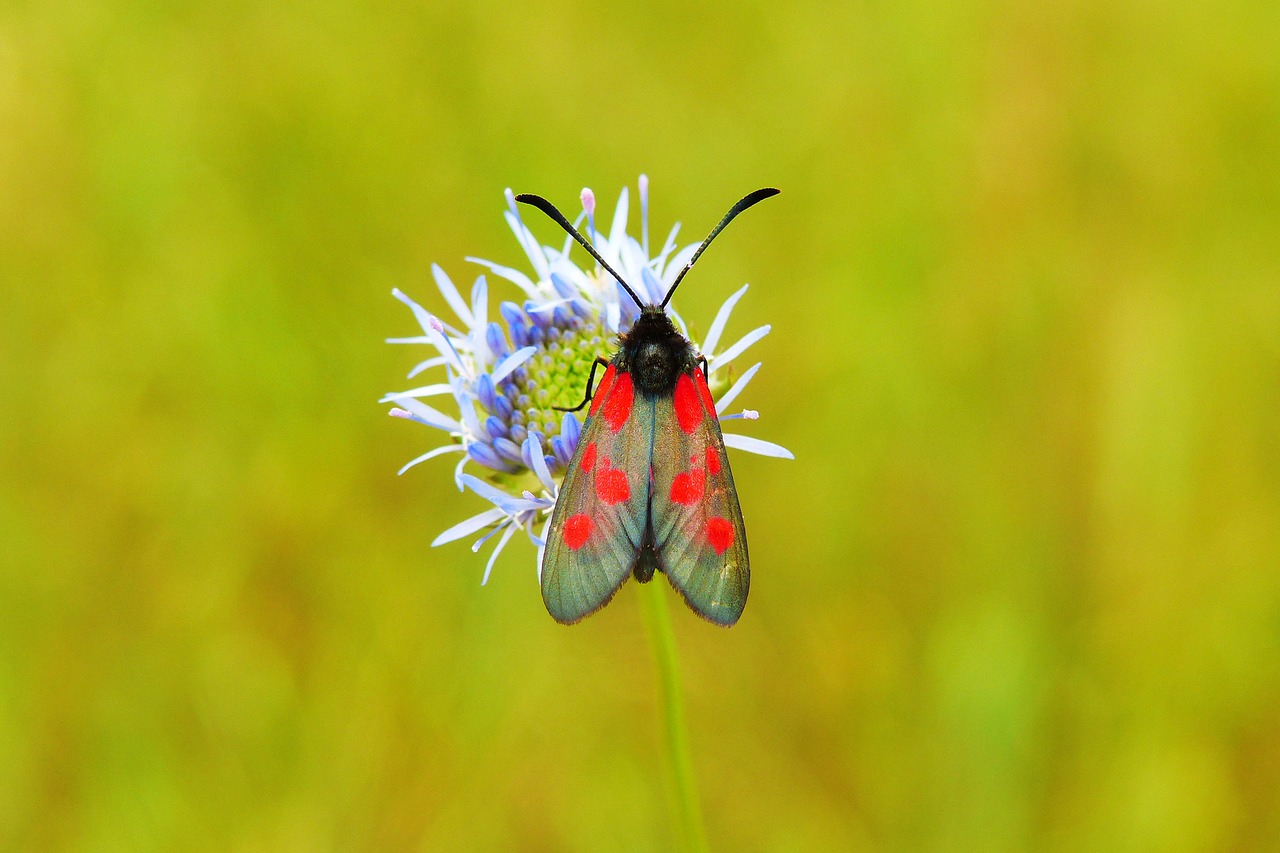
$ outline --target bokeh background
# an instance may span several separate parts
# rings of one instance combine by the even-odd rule
[[[705,326],[724,297],[749,280],[731,332],[770,321],[775,331],[751,352],[766,364],[743,403],[763,412],[753,433],[791,447],[795,462],[734,456],[755,569],[751,603],[737,628],[716,630],[672,602],[708,837],[719,850],[1260,850],[1280,847],[1280,20],[1276,3],[959,2],[734,4],[459,3],[17,1],[0,5],[0,844],[18,850],[662,849],[672,843],[653,666],[634,589],[572,630],[553,624],[540,605],[531,547],[515,539],[482,589],[483,560],[462,544],[431,550],[436,533],[483,506],[453,491],[445,459],[394,475],[435,436],[387,416],[377,396],[401,388],[418,352],[382,343],[415,328],[392,286],[444,312],[429,276],[432,260],[469,283],[468,255],[523,262],[501,218],[503,188],[541,192],[569,208],[586,184],[610,211],[619,188],[649,174],[655,230],[679,220],[695,240],[746,190],[773,183],[785,194],[737,220],[681,290],[681,312]]]

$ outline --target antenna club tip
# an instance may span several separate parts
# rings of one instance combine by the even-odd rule
[[[584,211],[589,215],[593,215],[595,211],[596,201],[593,191],[589,187],[584,187],[581,191],[580,198]]]

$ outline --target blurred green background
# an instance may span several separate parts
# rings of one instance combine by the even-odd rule
[[[572,630],[553,624],[540,603],[531,547],[515,539],[481,589],[482,560],[461,543],[431,550],[434,535],[484,505],[453,491],[444,459],[394,476],[436,436],[388,417],[376,397],[401,388],[419,352],[382,343],[415,328],[392,286],[445,311],[427,270],[433,260],[469,284],[468,255],[524,264],[501,218],[503,188],[541,192],[570,209],[586,184],[610,211],[620,187],[651,176],[653,225],[697,240],[745,190],[772,183],[785,193],[737,221],[682,289],[680,311],[705,327],[723,298],[749,280],[730,333],[770,321],[775,331],[752,351],[766,366],[742,402],[763,413],[749,431],[792,448],[794,463],[734,455],[755,569],[751,602],[739,627],[716,630],[672,601],[709,840],[721,850],[1260,850],[1280,847],[1280,16],[1276,3],[826,3],[408,7],[390,2],[146,3],[46,0],[0,7],[0,848],[89,850],[660,849],[672,842],[651,657],[633,589]]]

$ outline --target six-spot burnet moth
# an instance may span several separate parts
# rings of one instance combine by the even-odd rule
[[[630,575],[643,584],[661,570],[693,611],[714,623],[730,627],[741,617],[748,594],[750,573],[744,524],[713,400],[708,387],[706,361],[674,325],[664,310],[682,279],[714,238],[741,212],[780,191],[766,187],[750,193],[734,205],[693,254],[659,304],[645,304],[550,201],[533,194],[519,194],[515,200],[540,208],[591,254],[641,309],[640,316],[618,342],[619,350],[609,362],[599,358],[593,366],[581,407],[591,404],[579,442],[563,480],[549,526],[541,575],[541,589],[546,609],[559,623],[572,624],[603,607]],[[593,392],[595,369],[602,365],[607,369]]]

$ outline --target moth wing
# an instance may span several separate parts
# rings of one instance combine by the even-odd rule
[[[654,544],[662,569],[693,610],[710,621],[724,626],[735,624],[745,607],[750,581],[749,561],[745,528],[714,405],[702,371],[696,368],[692,374],[681,374],[671,397],[658,399],[655,412],[654,457],[661,464],[654,465],[651,510]]]
[[[549,613],[558,621],[570,625],[604,606],[628,577],[645,537],[650,490],[652,418],[639,416],[646,403],[637,399],[630,375],[610,365],[597,388],[576,449],[561,486],[548,531],[541,575],[542,598]]]

